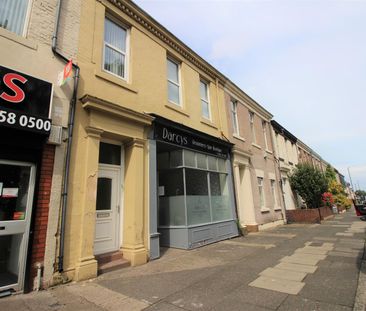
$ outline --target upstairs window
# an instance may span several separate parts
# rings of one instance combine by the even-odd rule
[[[209,120],[211,119],[210,112],[209,94],[208,85],[207,83],[201,80],[200,83],[200,93],[202,112],[202,116],[207,119]]]
[[[254,143],[256,143],[255,126],[254,128],[254,113],[250,111],[249,112],[249,118],[250,126],[252,137],[253,144]]]
[[[126,63],[127,54],[126,56],[127,44],[127,29],[116,23],[109,18],[105,18],[104,37],[104,60],[103,69],[121,78],[126,79],[127,73]]]
[[[274,205],[275,207],[278,206],[276,194],[276,181],[274,180],[270,180],[271,187],[271,191],[273,199]]]
[[[168,58],[167,61],[167,66],[168,88],[168,100],[173,103],[177,105],[181,106],[180,91],[180,81],[179,64],[175,62]]]
[[[0,0],[0,27],[4,28],[21,36],[25,36],[26,30],[27,19],[29,7],[29,0]]]
[[[266,121],[262,121],[262,127],[264,139],[265,145],[266,150],[269,150],[268,146],[267,135],[267,123]]]
[[[239,135],[239,127],[238,123],[237,108],[237,102],[233,100],[232,99],[230,103],[231,109],[232,119],[233,129],[233,133],[237,135]]]

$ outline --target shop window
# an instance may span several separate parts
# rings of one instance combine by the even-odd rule
[[[208,191],[207,172],[199,170],[191,169],[186,169],[185,173],[187,194],[186,199],[187,209],[188,225],[192,225],[206,223],[212,222],[211,221],[210,200],[209,199]]]
[[[29,0],[0,0],[0,27],[4,28],[21,36],[25,36],[25,32],[27,22],[27,18],[29,7]]]
[[[182,166],[183,163],[182,154],[183,153],[182,150],[177,150],[170,152],[170,167],[173,167],[171,168]]]
[[[211,172],[209,173],[210,179],[210,187],[211,201],[213,221],[218,221],[232,219],[232,212],[231,208],[228,188],[227,181],[227,175],[225,174]]]
[[[101,142],[100,144],[99,151],[99,163],[115,165],[121,165],[121,146],[112,144],[105,143]]]
[[[179,64],[175,62],[168,58],[167,61],[167,67],[168,89],[168,100],[173,103],[177,105],[181,106],[180,93],[180,68]]]
[[[217,171],[218,170],[217,165],[217,158],[209,156],[208,157],[208,166],[209,170]]]
[[[188,150],[184,150],[184,162],[185,166],[192,167],[196,167],[196,157],[195,159],[196,153]]]
[[[183,226],[186,224],[185,213],[184,180],[183,177],[183,169],[173,169],[169,170],[159,171],[159,226]]]
[[[127,29],[118,24],[110,19],[112,18],[105,18],[104,33],[104,60],[103,69],[121,78],[125,79],[127,70],[127,38],[128,34]]]
[[[198,153],[196,154],[197,156],[197,166],[198,168],[207,170],[207,156],[203,154]]]
[[[205,224],[215,221],[220,221],[233,219],[231,198],[229,194],[226,160],[184,149],[158,153],[159,185],[159,226],[187,226]],[[182,157],[183,152],[184,166],[180,166]]]

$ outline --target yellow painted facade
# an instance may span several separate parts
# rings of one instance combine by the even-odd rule
[[[124,257],[134,265],[144,264],[149,258],[149,175],[148,159],[149,155],[148,135],[153,118],[148,113],[153,113],[216,137],[228,137],[222,77],[211,67],[165,29],[145,14],[136,6],[128,1],[103,1],[82,1],[79,46],[77,58],[81,71],[81,76],[75,122],[70,181],[69,201],[66,224],[64,271],[69,279],[80,280],[95,277],[97,273],[97,263],[93,251],[96,217],[96,204],[99,146],[101,141],[112,140],[121,144],[124,150],[123,203],[122,243],[120,247]],[[127,45],[127,78],[123,79],[103,70],[104,21],[106,16],[123,25],[128,30]],[[167,66],[167,57],[171,57],[179,63],[180,69],[182,108],[168,101]],[[202,118],[200,94],[200,78],[208,82],[211,121]]]

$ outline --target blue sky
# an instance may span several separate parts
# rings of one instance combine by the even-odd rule
[[[135,0],[137,4],[212,65],[228,77],[248,94],[273,114],[275,119],[344,174],[349,181],[347,167],[350,168],[352,180],[356,188],[366,189],[366,32],[366,1],[360,0],[329,1],[267,0]]]

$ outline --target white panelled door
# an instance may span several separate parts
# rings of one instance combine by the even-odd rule
[[[120,223],[120,193],[121,183],[120,176],[122,170],[114,165],[100,164],[98,174],[96,209],[96,225],[94,245],[94,254],[96,255],[115,251],[119,249]]]

